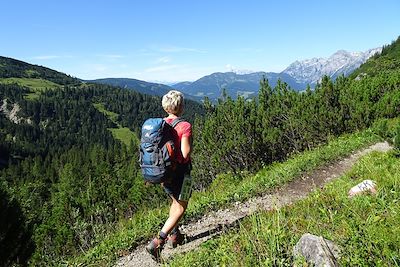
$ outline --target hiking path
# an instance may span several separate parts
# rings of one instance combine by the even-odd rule
[[[174,255],[184,253],[195,249],[202,243],[210,239],[223,233],[227,230],[238,226],[242,219],[258,211],[264,211],[277,209],[295,202],[306,197],[309,193],[318,188],[322,188],[326,183],[343,175],[363,156],[373,151],[385,152],[391,149],[390,145],[386,142],[381,142],[357,151],[346,157],[328,164],[302,175],[290,182],[270,191],[264,195],[251,198],[243,202],[238,202],[234,203],[227,208],[211,212],[205,215],[196,221],[180,226],[180,230],[186,236],[186,240],[184,244],[173,249],[166,246],[162,252],[163,263],[167,263]],[[144,250],[147,243],[139,246],[128,255],[120,258],[116,264],[119,267],[129,267],[133,266],[148,267],[161,266],[157,262],[153,261],[149,254]]]

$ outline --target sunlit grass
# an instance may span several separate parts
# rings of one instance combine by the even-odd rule
[[[24,99],[32,101],[37,100],[40,98],[40,93],[38,92],[32,92],[34,93],[29,93],[25,95],[24,94]]]
[[[106,110],[104,104],[100,103],[94,103],[93,106],[98,110],[104,114],[112,121],[115,123],[117,123],[118,115],[119,114]]]
[[[189,207],[186,213],[186,218],[194,218],[202,215],[213,209],[217,209],[228,205],[234,201],[243,201],[257,194],[268,191],[273,187],[281,185],[293,179],[306,171],[310,171],[328,162],[349,154],[355,150],[366,146],[380,139],[368,130],[350,135],[346,135],[331,141],[326,145],[311,151],[307,151],[294,157],[283,163],[278,163],[267,167],[259,172],[255,175],[250,175],[243,179],[236,178],[229,174],[219,176],[209,190],[202,192],[194,192],[190,202]],[[147,210],[136,213],[131,220],[125,222],[121,222],[115,233],[107,237],[95,247],[91,249],[84,254],[72,259],[68,261],[69,265],[76,265],[80,264],[87,265],[91,264],[96,265],[112,265],[119,255],[120,257],[124,252],[129,251],[136,247],[138,243],[147,241],[155,233],[159,230],[160,222],[167,219],[167,200],[164,206],[154,210]]]
[[[176,256],[174,260],[168,263],[168,266],[293,266],[296,260],[292,255],[293,247],[304,233],[311,233],[334,241],[341,249],[340,266],[399,266],[400,260],[400,207],[399,203],[400,191],[400,159],[395,157],[392,153],[382,153],[374,152],[359,161],[353,169],[344,176],[328,185],[322,190],[317,190],[308,197],[292,206],[269,212],[260,212],[244,220],[238,230],[232,230],[227,234],[203,244],[198,250],[182,255]],[[367,194],[351,199],[347,198],[347,193],[350,188],[365,179],[372,179],[378,183],[378,192],[376,196]]]
[[[136,145],[138,142],[136,135],[128,128],[126,127],[122,127],[120,128],[108,128],[108,130],[110,130],[112,134],[115,139],[119,140],[127,146],[130,146],[132,142],[135,142]]]
[[[47,80],[34,78],[0,78],[0,83],[7,84],[17,84],[20,86],[29,88],[31,92],[25,95],[24,98],[27,100],[35,100],[39,99],[41,92],[46,91],[44,90],[49,90],[61,88],[62,86],[56,83]]]
[[[118,114],[114,112],[107,110],[106,109],[103,103],[94,103],[93,106],[98,110],[108,117],[111,121],[117,125],[117,128],[108,128],[108,129],[112,134],[115,139],[120,141],[127,146],[130,146],[133,141],[137,145],[139,141],[137,135],[128,128],[123,126],[118,123]]]
[[[40,92],[48,89],[52,89],[61,88],[61,85],[55,83],[47,80],[42,79],[30,78],[0,78],[0,83],[7,84],[11,84],[15,83],[19,85],[24,87],[28,87],[30,89],[35,92]]]
[[[39,76],[41,74],[37,71],[32,69],[27,69],[29,70],[25,70],[25,73],[30,77],[35,76],[35,75]]]

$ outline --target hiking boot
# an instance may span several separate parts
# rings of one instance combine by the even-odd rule
[[[175,248],[178,246],[176,245],[182,245],[184,241],[184,235],[178,230],[180,229],[177,229],[169,235],[168,239],[168,243],[170,247]]]
[[[166,241],[159,238],[154,238],[146,247],[146,251],[151,255],[152,259],[158,262],[160,262],[161,258],[161,252]]]

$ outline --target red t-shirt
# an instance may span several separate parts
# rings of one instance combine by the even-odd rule
[[[175,129],[177,133],[177,138],[174,142],[175,147],[178,148],[177,159],[178,162],[184,164],[182,163],[186,163],[190,161],[190,157],[188,157],[185,161],[184,159],[181,152],[181,143],[182,137],[186,137],[191,138],[192,134],[192,127],[190,123],[186,121],[183,121],[178,123],[175,127]],[[173,122],[174,118],[164,118],[165,121],[170,124]]]

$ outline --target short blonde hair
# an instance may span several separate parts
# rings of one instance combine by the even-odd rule
[[[179,115],[183,112],[184,100],[183,94],[180,92],[176,90],[172,90],[163,96],[162,101],[162,106],[165,111],[170,114]]]

